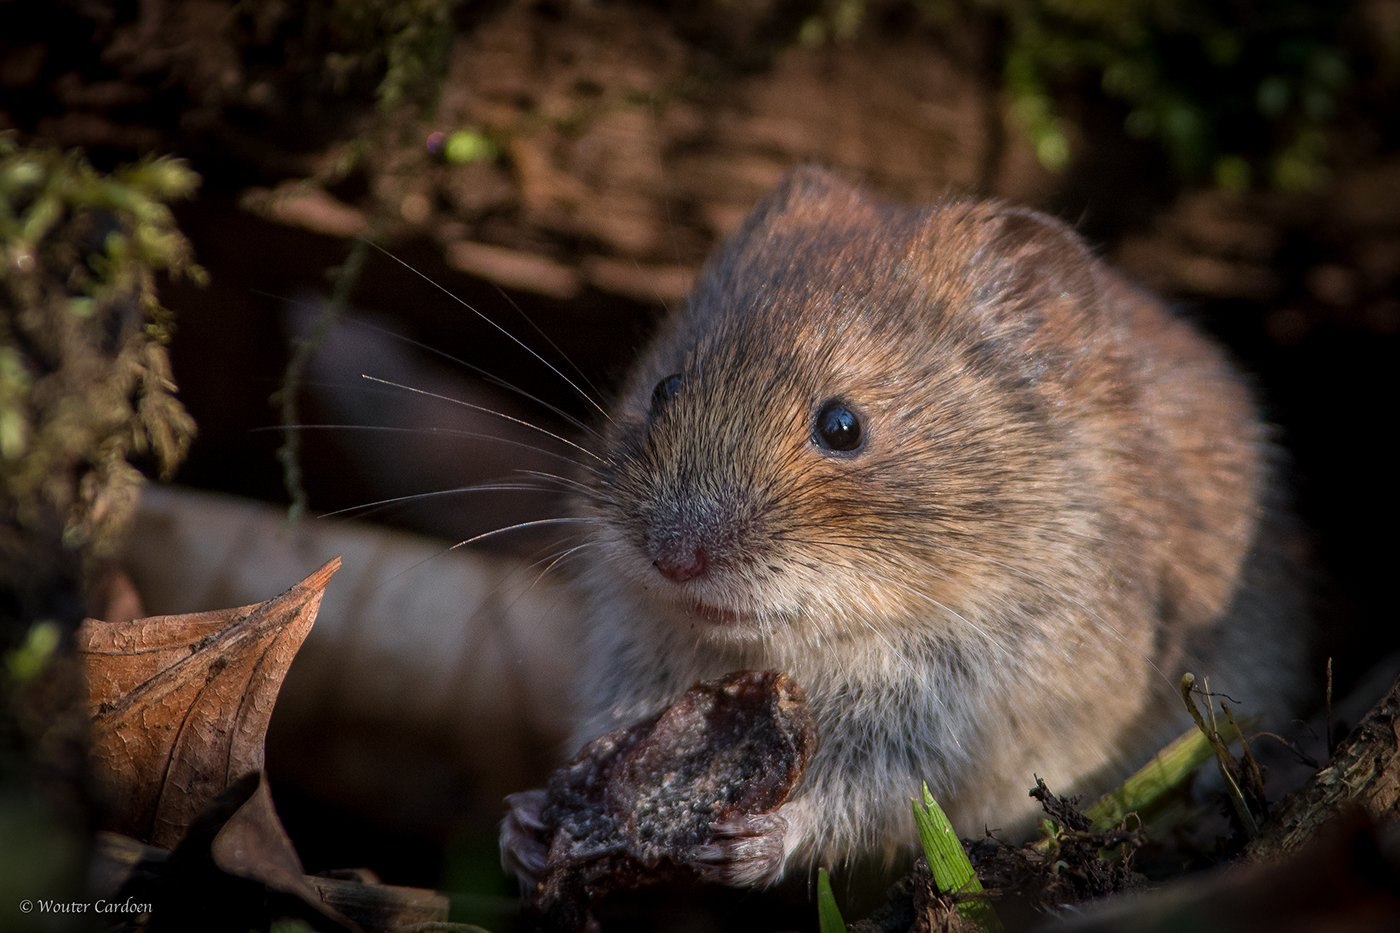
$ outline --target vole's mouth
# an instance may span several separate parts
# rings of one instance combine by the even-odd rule
[[[734,608],[716,606],[695,600],[687,606],[688,614],[699,618],[713,625],[720,626],[741,626],[756,623],[756,618],[753,614]]]

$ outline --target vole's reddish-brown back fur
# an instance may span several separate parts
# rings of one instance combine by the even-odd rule
[[[592,627],[584,635],[581,740],[656,710],[696,681],[744,668],[785,670],[808,690],[822,743],[796,796],[770,824],[720,828],[713,856],[723,878],[764,881],[794,861],[828,860],[914,842],[908,802],[926,779],[964,833],[1026,818],[1034,773],[1058,790],[1095,789],[1137,765],[1185,724],[1173,684],[1189,668],[1257,712],[1283,708],[1300,683],[1300,598],[1283,550],[1287,531],[1267,436],[1245,385],[1213,344],[1098,260],[1066,226],[1030,210],[956,199],[922,209],[886,204],[817,170],[800,170],[766,201],[704,271],[688,307],[672,316],[636,364],[610,414],[603,459],[580,510],[595,521],[584,577]],[[819,409],[834,398],[859,418],[863,446],[853,451],[825,450],[813,431]]]

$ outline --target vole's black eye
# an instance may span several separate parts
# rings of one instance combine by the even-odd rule
[[[660,380],[654,388],[651,399],[651,411],[655,413],[679,393],[682,383],[681,373],[673,373]]]
[[[863,441],[863,430],[860,418],[841,399],[830,399],[822,404],[816,415],[812,435],[814,442],[824,449],[835,452],[851,452],[859,449]]]

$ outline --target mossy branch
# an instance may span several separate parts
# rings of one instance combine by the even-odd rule
[[[199,178],[179,159],[151,158],[104,175],[89,165],[80,153],[22,147],[11,137],[0,135],[0,483],[8,508],[0,534],[0,553],[15,567],[28,567],[48,542],[91,556],[112,547],[133,503],[139,476],[129,462],[132,455],[149,455],[160,472],[169,475],[183,458],[194,435],[195,425],[177,399],[165,345],[173,330],[173,317],[159,302],[156,285],[160,275],[205,279],[166,202],[191,195]]]

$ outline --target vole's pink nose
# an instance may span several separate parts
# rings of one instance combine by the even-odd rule
[[[679,553],[667,554],[656,559],[653,564],[661,574],[674,582],[680,583],[703,576],[708,570],[709,560],[703,545],[688,549],[681,549]]]

